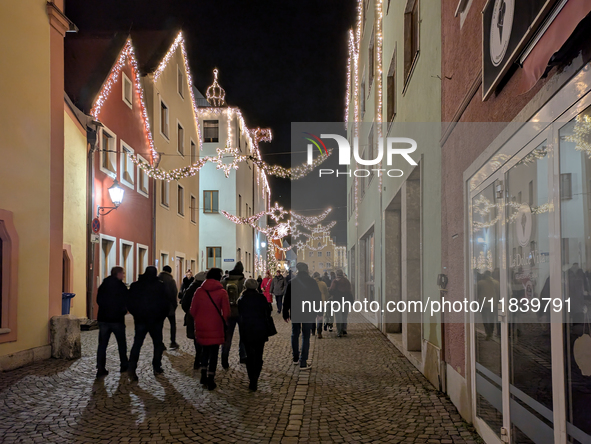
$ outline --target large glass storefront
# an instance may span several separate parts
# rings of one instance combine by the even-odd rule
[[[502,145],[490,161],[469,180],[470,266],[471,300],[486,301],[494,309],[471,315],[472,394],[475,425],[488,442],[539,443],[591,443],[591,271],[591,112],[590,73],[581,71],[575,89],[566,87],[537,115],[552,117],[543,125],[539,119],[524,125]],[[518,301],[518,309],[508,307],[511,301]],[[581,83],[581,77],[590,78]]]

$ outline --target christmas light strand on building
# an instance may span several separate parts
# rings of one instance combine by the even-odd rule
[[[383,0],[375,0],[376,28],[375,41],[376,39],[376,62],[375,67],[376,71],[377,91],[376,118],[378,134],[378,143],[383,147],[383,84],[383,68],[382,63],[383,35],[382,31],[383,15]],[[380,196],[382,191],[383,176],[380,174],[378,177],[378,185]]]
[[[292,217],[297,223],[309,227],[317,224],[326,218],[333,208],[327,208],[324,212],[319,215],[315,216],[308,217],[304,216],[298,214],[293,211],[289,211]]]

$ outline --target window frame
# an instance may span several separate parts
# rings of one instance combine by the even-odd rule
[[[101,233],[99,236],[99,277],[100,283],[109,275],[110,271],[109,269],[105,275],[103,273],[105,266],[105,259],[103,255],[102,246],[103,240],[105,240],[113,243],[113,247],[115,250],[113,256],[114,257],[113,266],[117,265],[117,258],[118,260],[117,251],[117,239],[116,237]]]
[[[198,162],[198,152],[197,145],[194,141],[192,137],[190,137],[190,161],[192,165]]]
[[[163,180],[161,181],[160,192],[160,206],[169,210],[170,206],[170,182]],[[166,196],[164,193],[163,187],[166,188]],[[164,200],[165,195],[166,197],[166,203]]]
[[[184,101],[185,98],[184,95],[185,90],[184,85],[184,76],[179,64],[177,64],[177,92],[180,97]]]
[[[204,213],[213,214],[218,214],[219,212],[219,190],[203,190],[203,205],[204,203],[203,211]],[[210,209],[208,210],[205,205],[206,200],[205,195],[205,193],[211,193],[210,200]],[[217,209],[218,210],[214,211],[213,200],[213,193],[216,193]]]
[[[404,15],[404,68],[403,72],[404,82],[403,94],[405,93],[416,67],[420,53],[420,25],[421,21],[420,14],[420,0],[407,0]],[[413,13],[416,6],[416,28],[413,28],[414,23],[413,18]],[[413,52],[412,41],[416,35],[416,47],[414,53]]]
[[[103,125],[100,130],[100,137],[99,142],[100,146],[99,153],[99,169],[104,173],[110,177],[116,180],[118,171],[117,156],[118,152],[117,147],[117,135],[107,127]],[[105,131],[107,133],[112,141],[113,149],[109,152],[107,152],[107,156],[110,158],[109,163],[113,166],[114,170],[112,170],[104,166],[103,165],[103,156],[105,155],[104,140],[104,135]],[[108,150],[112,149],[110,145],[107,149]]]
[[[136,178],[137,176],[136,184],[137,186],[136,191],[143,196],[147,198],[149,197],[149,192],[150,188],[149,179],[150,179],[145,170],[141,169],[138,163],[136,166]],[[145,176],[147,188],[147,192],[143,190],[140,185],[140,184]],[[137,154],[136,156],[139,161],[149,165],[146,159],[141,156],[142,155]]]
[[[206,247],[206,259],[205,257],[206,263],[206,269],[212,268],[222,268],[223,263],[222,252],[222,247],[220,246],[210,246]],[[213,259],[214,258],[212,267],[209,267],[209,251],[212,250],[214,251]],[[216,249],[219,249],[219,256],[220,266],[216,267],[216,260],[217,256],[215,254]]]
[[[219,143],[220,135],[220,120],[211,120],[207,119],[209,120],[203,120],[203,142],[206,143]],[[217,137],[215,138],[206,139],[205,135],[206,123],[210,123],[212,122],[216,122],[217,124]]]
[[[397,86],[396,84],[397,80],[397,44],[395,46],[390,64],[388,71],[386,83],[386,114],[387,120],[389,124],[388,129],[396,117],[397,113],[397,96],[396,98]],[[392,103],[390,102],[390,98],[392,99]]]
[[[0,289],[1,318],[0,319],[0,343],[13,342],[17,340],[18,304],[18,275],[19,253],[19,238],[14,224],[13,215],[11,211],[0,209],[0,238],[2,245],[0,252],[2,256],[0,264],[2,268],[2,286]]]
[[[135,270],[135,262],[134,258],[135,248],[135,243],[121,238],[119,240],[119,249],[118,262],[119,266],[123,267],[125,271],[125,277],[124,284],[129,285],[135,281],[133,274]],[[123,255],[123,245],[130,247],[130,253],[131,257],[129,259],[130,267],[126,267]],[[129,274],[131,270],[131,275]]]
[[[194,194],[190,193],[190,201],[189,205],[190,215],[190,222],[195,225],[197,224],[197,219],[198,207],[197,198]]]
[[[120,153],[119,166],[120,172],[119,176],[120,178],[120,182],[129,188],[135,191],[135,164],[131,160],[130,156],[135,154],[134,149],[128,144],[121,139],[120,140]],[[131,181],[129,181],[123,176],[126,171],[130,176]]]
[[[177,140],[176,149],[178,154],[184,158],[185,156],[185,131],[184,127],[181,122],[177,119],[176,118],[177,128]],[[182,132],[182,137],[179,137],[179,132]]]
[[[149,247],[146,245],[138,243],[136,243],[136,256],[137,260],[135,265],[136,279],[138,278],[140,274],[142,274],[145,269],[143,271],[140,267],[140,249],[145,250],[146,260],[146,264],[150,265],[149,252]]]
[[[177,215],[183,218],[185,217],[184,199],[185,195],[185,190],[183,186],[179,183],[177,181]]]
[[[122,71],[122,101],[131,109],[133,109],[133,83],[129,77],[128,77],[124,71]],[[131,96],[129,102],[127,97],[126,96],[126,89],[125,87],[128,82],[130,86]]]
[[[159,122],[159,128],[160,134],[166,141],[170,141],[170,108],[166,102],[160,97],[159,99],[160,103],[159,114],[160,117]],[[166,109],[166,134],[163,130],[163,118],[162,114],[163,108],[163,104]]]

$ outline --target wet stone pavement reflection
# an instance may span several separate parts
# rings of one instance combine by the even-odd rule
[[[348,337],[338,339],[335,333],[327,333],[323,339],[312,338],[310,355],[313,367],[310,372],[301,372],[292,363],[289,337],[292,329],[274,313],[278,333],[267,343],[259,389],[256,393],[249,392],[246,368],[238,363],[236,334],[228,372],[218,367],[216,390],[210,392],[199,386],[197,373],[193,371],[194,348],[192,342],[184,337],[181,312],[177,311],[180,350],[165,352],[163,361],[164,375],[154,376],[151,368],[152,342],[146,338],[138,369],[139,383],[130,383],[126,374],[120,375],[115,339],[111,337],[107,366],[111,373],[102,380],[95,381],[95,361],[98,331],[82,332],[83,357],[75,362],[49,360],[10,372],[0,373],[0,442],[61,443],[183,443],[236,442],[280,443],[303,442],[464,443],[480,442],[473,429],[463,421],[449,400],[433,388],[419,372],[373,326],[366,324],[350,324]],[[130,321],[127,328],[128,348],[132,343],[133,325]],[[171,337],[165,325],[165,343]]]

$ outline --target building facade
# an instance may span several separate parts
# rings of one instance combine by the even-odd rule
[[[346,249],[344,246],[337,246],[331,237],[329,232],[322,232],[308,239],[304,248],[299,248],[297,252],[297,262],[305,262],[309,268],[310,274],[317,272],[322,275],[325,272],[333,272],[340,268],[344,268],[341,264],[346,263],[341,256]],[[321,228],[320,223],[316,228]]]
[[[440,291],[436,284],[438,275],[441,271],[440,204],[441,163],[439,146],[441,113],[440,65],[441,20],[439,3],[416,0],[385,2],[378,0],[358,1],[358,15],[356,27],[350,34],[346,117],[349,142],[357,139],[360,159],[371,160],[378,158],[378,143],[390,137],[411,137],[417,142],[417,150],[411,155],[416,165],[403,162],[396,164],[397,174],[371,172],[368,177],[357,176],[356,168],[364,168],[362,163],[353,161],[347,181],[348,203],[348,272],[357,300],[377,301],[383,308],[390,302],[440,300]],[[441,321],[439,316],[424,318],[420,314],[410,318],[407,313],[384,313],[380,311],[366,315],[428,379],[436,388],[443,389],[443,371]],[[377,164],[367,168],[392,169],[385,155]]]
[[[152,67],[144,63],[145,75],[142,80],[155,149],[160,154],[159,168],[168,172],[190,166],[198,161],[200,154],[200,140],[195,101],[192,88],[192,79],[185,50],[183,35],[179,33],[158,64]],[[155,262],[160,271],[165,264],[171,266],[176,282],[181,282],[186,270],[191,268],[194,273],[201,269],[198,260],[199,244],[199,173],[178,179],[157,180],[154,205],[155,213]]]
[[[260,159],[259,146],[261,130],[249,130],[239,108],[227,106],[225,99],[225,91],[217,83],[217,70],[214,70],[214,84],[207,91],[208,103],[198,109],[199,126],[202,130],[203,141],[202,156],[217,157],[224,150],[222,163],[227,165],[227,171],[214,162],[207,162],[200,171],[200,188],[202,194],[200,236],[200,265],[202,269],[217,267],[226,270],[231,270],[239,260],[244,264],[244,275],[256,277],[264,271],[267,253],[266,236],[260,230],[266,228],[266,214],[251,222],[253,224],[237,223],[229,219],[221,212],[225,212],[231,217],[250,218],[269,209],[270,190],[265,172],[251,161],[237,162],[235,156],[250,156]]]
[[[511,2],[475,0],[460,3],[442,2],[442,121],[447,122],[442,129],[442,265],[448,281],[446,297],[459,300],[520,301],[522,305],[548,300],[558,304],[572,304],[565,310],[534,314],[533,310],[514,311],[497,304],[493,319],[471,314],[444,325],[447,392],[464,417],[472,422],[487,443],[521,442],[549,443],[586,442],[591,441],[591,419],[585,412],[591,386],[586,332],[590,271],[589,214],[590,196],[589,159],[591,97],[590,2],[566,1]]]

